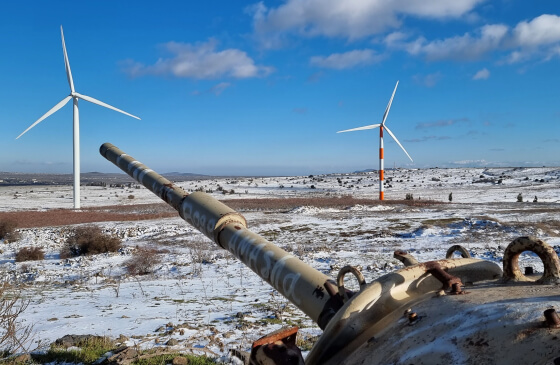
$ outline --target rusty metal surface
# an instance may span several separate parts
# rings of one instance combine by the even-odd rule
[[[519,237],[509,244],[504,253],[503,263],[504,281],[518,282],[521,281],[533,281],[523,275],[519,267],[518,262],[520,254],[526,251],[530,251],[538,255],[543,262],[544,272],[541,278],[535,281],[540,284],[551,284],[553,283],[560,284],[560,261],[554,249],[545,242],[534,237]]]
[[[431,274],[443,284],[442,290],[450,289],[453,285],[456,288],[462,284],[461,280],[458,277],[451,275],[444,270],[438,262],[431,261],[422,264],[428,269],[426,271]]]
[[[304,365],[304,361],[301,352],[296,344],[296,339],[298,327],[280,329],[259,339],[253,343],[250,358],[250,365]]]
[[[544,315],[546,320],[546,323],[549,328],[560,328],[560,318],[554,308],[550,308],[544,311]]]
[[[306,364],[310,365],[319,364],[338,364],[360,346],[371,338],[383,332],[391,321],[391,317],[397,313],[400,319],[405,308],[409,308],[414,303],[433,296],[446,286],[428,271],[438,267],[452,277],[457,277],[460,281],[473,283],[483,280],[499,279],[503,273],[499,266],[491,262],[475,259],[461,259],[440,260],[408,267],[383,276],[369,284],[342,307],[331,320],[325,329],[323,334],[313,348],[306,359]],[[467,297],[454,295],[453,297],[462,298]]]
[[[407,365],[448,364],[458,365],[479,364],[508,365],[515,364],[533,364],[552,365],[560,362],[560,329],[547,326],[546,311],[551,305],[558,305],[560,298],[560,285],[539,285],[528,283],[521,283],[517,285],[504,284],[499,280],[485,282],[480,282],[469,288],[469,294],[465,296],[430,296],[411,305],[411,310],[422,319],[411,325],[408,318],[400,312],[388,317],[385,326],[385,330],[369,338],[361,347],[338,363],[336,365],[377,364]]]

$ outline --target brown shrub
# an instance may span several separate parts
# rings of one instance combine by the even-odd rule
[[[77,227],[71,235],[67,238],[66,243],[60,254],[61,258],[66,258],[83,255],[90,255],[109,252],[117,252],[121,247],[121,241],[119,238],[103,233],[101,229],[97,226],[84,226],[80,227]]]
[[[41,260],[45,259],[44,258],[44,254],[43,250],[39,247],[23,247],[16,253],[15,260],[17,262]]]
[[[137,248],[132,255],[130,259],[125,262],[125,265],[129,274],[134,275],[144,275],[148,274],[153,273],[154,267],[160,263],[161,259],[158,254],[159,253],[157,250],[149,248]]]
[[[11,242],[16,241],[20,238],[20,233],[15,230],[17,226],[17,223],[11,220],[6,220],[4,221],[0,221],[0,240],[3,239],[7,242]]]
[[[29,347],[33,338],[33,325],[26,326],[22,324],[22,314],[28,307],[30,301],[23,298],[17,289],[13,288],[8,283],[0,284],[0,318],[2,319],[0,322],[0,364],[3,358],[19,350],[26,351]]]

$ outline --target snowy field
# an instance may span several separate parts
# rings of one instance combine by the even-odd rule
[[[120,221],[97,223],[103,230],[122,237],[124,249],[119,252],[60,260],[59,252],[73,227],[65,226],[20,229],[21,239],[12,243],[0,243],[0,279],[20,286],[31,302],[23,317],[26,324],[34,324],[35,339],[47,344],[67,334],[88,334],[105,335],[144,347],[164,346],[172,338],[178,341],[174,348],[218,357],[225,362],[230,362],[229,349],[248,350],[254,340],[283,326],[298,325],[303,339],[311,339],[322,331],[301,312],[230,254],[216,246],[177,216],[173,218],[128,222]],[[530,235],[544,240],[560,251],[560,168],[535,168],[387,170],[385,199],[397,202],[339,207],[298,206],[288,209],[254,209],[241,211],[248,221],[249,228],[334,279],[344,265],[359,266],[368,283],[384,274],[401,268],[402,264],[392,257],[396,249],[406,250],[421,261],[445,258],[446,250],[455,243],[466,247],[473,257],[500,262],[505,247],[516,237]],[[357,198],[378,199],[378,184],[375,173],[355,173],[293,177],[206,179],[176,182],[187,191],[204,190],[219,199],[292,198],[320,198],[350,196]],[[44,211],[72,207],[72,186],[0,186],[0,212],[17,211]],[[161,202],[153,193],[132,183],[130,187],[82,187],[82,208],[117,206]],[[140,246],[153,249],[160,261],[152,274],[137,276],[129,275],[125,263]],[[45,252],[45,260],[15,263],[15,253],[24,246],[40,246]],[[538,273],[543,271],[539,257],[522,254],[519,267],[532,266]],[[433,200],[437,203],[417,205],[403,204],[406,194],[413,194],[414,199]],[[516,202],[520,193],[524,202]]]

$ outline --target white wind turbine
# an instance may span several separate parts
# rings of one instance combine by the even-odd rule
[[[74,186],[73,193],[74,209],[80,209],[80,154],[79,131],[79,119],[78,100],[80,99],[114,110],[132,117],[140,120],[140,118],[93,98],[76,92],[75,90],[65,43],[62,26],[61,27],[61,33],[64,59],[67,77],[70,88],[70,94],[57,104],[19,135],[16,139],[20,138],[24,134],[36,125],[66,105],[70,99],[73,99],[73,164]]]
[[[379,188],[380,192],[379,199],[384,201],[384,157],[383,134],[384,128],[389,134],[397,143],[407,155],[411,161],[413,161],[408,153],[395,136],[385,124],[396,90],[399,82],[398,80],[393,92],[389,102],[386,108],[381,124],[375,124],[342,131],[336,132],[339,133],[362,130],[373,129],[379,127],[380,129],[379,152]]]

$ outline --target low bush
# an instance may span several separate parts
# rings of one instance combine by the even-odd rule
[[[14,221],[8,220],[4,221],[0,221],[0,240],[4,240],[7,242],[12,242],[17,241],[20,237],[20,235],[18,231],[16,231],[17,225]]]
[[[147,248],[137,248],[132,255],[130,259],[126,261],[125,265],[129,274],[134,275],[145,275],[153,273],[155,266],[162,262],[158,254],[158,250]]]
[[[17,262],[41,260],[45,259],[44,258],[44,251],[39,247],[23,247],[16,253],[15,260]]]
[[[117,237],[105,233],[97,226],[90,225],[92,226],[85,226],[77,227],[69,237],[67,238],[66,243],[60,254],[62,258],[66,258],[84,255],[90,255],[109,252],[117,252],[121,247],[121,240]]]
[[[0,363],[3,363],[3,359],[8,356],[19,351],[27,351],[32,343],[33,337],[33,325],[22,325],[22,314],[28,307],[30,301],[23,299],[18,290],[3,282],[0,287]]]

